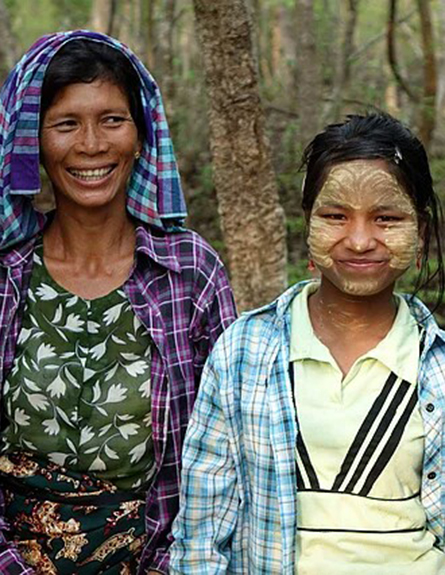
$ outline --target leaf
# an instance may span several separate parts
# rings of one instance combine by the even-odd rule
[[[134,418],[134,415],[126,414],[116,414],[117,418],[122,421],[126,421],[130,420]]]
[[[65,368],[64,372],[66,377],[69,381],[74,387],[79,388],[81,387],[77,380],[71,373],[68,368]]]
[[[119,367],[119,363],[117,361],[116,363],[111,369],[107,371],[105,376],[104,381],[107,382],[114,377],[115,373],[116,374]]]
[[[23,380],[26,386],[27,387],[32,391],[40,392],[41,391],[39,387],[32,381],[29,379],[25,377],[24,376]],[[6,391],[3,392],[6,393]]]
[[[111,338],[114,342],[120,345],[126,345],[126,342],[114,335],[112,335]]]
[[[101,395],[101,390],[99,382],[98,381],[94,384],[93,389],[93,397],[92,402],[95,403],[98,401]]]
[[[59,323],[61,318],[62,318],[62,313],[63,309],[61,304],[59,304],[54,315],[52,322],[53,324],[58,323]]]
[[[137,355],[133,353],[121,353],[122,358],[123,358],[128,361],[136,361],[140,359],[140,356]]]
[[[74,428],[75,426],[70,420],[68,416],[63,409],[58,406],[55,406],[55,408],[58,414],[63,421],[69,426]]]
[[[75,357],[75,353],[73,352],[65,352],[61,354],[60,355],[59,357],[63,359],[67,359],[70,358]]]
[[[108,424],[99,429],[99,437],[101,437],[107,433],[108,431],[112,426],[112,424]]]
[[[69,447],[74,454],[78,453],[77,452],[76,448],[74,444],[70,438],[68,436],[66,439],[66,442]]]
[[[97,452],[99,450],[99,446],[95,446],[95,447],[90,448],[84,451],[85,454],[88,455]]]
[[[119,458],[118,454],[107,445],[105,443],[104,450],[106,454],[109,458],[114,460],[118,460]]]
[[[95,406],[96,408],[99,412],[100,413],[105,416],[109,416],[108,415],[107,411],[103,408],[99,406]]]
[[[129,341],[134,342],[136,342],[137,341],[135,336],[132,334],[127,332],[126,335]]]
[[[35,445],[31,442],[24,439],[22,439],[23,444],[29,449],[33,451],[37,451],[37,449]]]
[[[73,297],[69,298],[66,303],[66,307],[71,307],[76,304],[78,300],[78,296],[73,295]]]

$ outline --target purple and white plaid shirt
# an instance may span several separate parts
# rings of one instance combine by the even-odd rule
[[[145,573],[152,568],[166,574],[168,568],[168,549],[172,540],[170,531],[172,521],[178,511],[182,442],[195,398],[203,365],[213,345],[220,334],[235,318],[235,304],[223,265],[215,252],[202,238],[192,231],[165,233],[141,224],[136,229],[136,253],[134,270],[124,286],[124,290],[137,316],[146,327],[153,341],[151,382],[152,388],[152,415],[153,437],[157,470],[155,481],[147,493],[146,514],[147,543],[142,555],[139,573]],[[32,269],[34,248],[36,241],[35,237],[0,254],[0,382],[2,383],[12,364]],[[24,563],[15,547],[11,545],[0,530],[0,573],[6,575],[23,575],[33,573]],[[8,530],[2,512],[3,498],[0,491],[0,529]]]

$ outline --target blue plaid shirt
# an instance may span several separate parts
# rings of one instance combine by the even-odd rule
[[[261,573],[287,575],[294,575],[297,525],[297,507],[295,451],[297,428],[291,383],[288,374],[290,331],[290,301],[302,289],[300,284],[288,290],[274,303],[244,315],[225,332],[215,347],[204,370],[201,387],[186,437],[183,455],[183,481],[181,491],[181,509],[173,528],[173,535],[176,540],[171,550],[170,573],[201,575]],[[411,311],[424,332],[424,343],[418,377],[419,401],[426,434],[421,499],[426,512],[428,529],[435,534],[439,545],[445,547],[445,335],[420,301],[414,300],[410,305]]]

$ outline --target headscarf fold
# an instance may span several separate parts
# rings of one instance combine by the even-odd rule
[[[135,68],[139,76],[141,88],[140,92],[146,127],[146,136],[139,160],[135,164],[128,186],[127,195],[127,209],[135,218],[166,231],[172,231],[181,226],[187,214],[175,157],[159,89],[153,78],[138,58],[125,45],[114,39],[98,33],[82,30],[52,34],[40,38],[29,50],[12,70],[0,92],[0,249],[4,249],[31,237],[43,228],[46,218],[35,210],[29,197],[40,192],[39,125],[41,87],[48,64],[59,49],[68,42],[77,39],[86,39],[106,44],[124,54]]]

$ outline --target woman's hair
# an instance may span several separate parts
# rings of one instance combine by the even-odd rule
[[[366,116],[358,115],[349,115],[344,123],[329,125],[310,142],[303,153],[302,168],[306,168],[306,174],[303,190],[302,206],[307,218],[331,168],[336,164],[359,159],[385,159],[389,169],[403,186],[414,204],[422,230],[424,243],[421,268],[413,295],[426,286],[435,278],[438,286],[438,297],[435,309],[441,303],[445,288],[445,277],[442,258],[442,243],[441,232],[443,224],[442,212],[439,200],[434,190],[426,151],[418,138],[399,121],[384,113],[372,113]],[[432,240],[436,241],[437,265],[432,272],[428,264]]]
[[[41,118],[43,118],[46,112],[53,102],[58,92],[67,86],[74,83],[90,83],[96,80],[103,80],[111,82],[120,88],[127,95],[131,115],[136,125],[140,139],[144,138],[146,132],[144,116],[140,93],[140,83],[138,74],[127,57],[118,50],[103,43],[85,39],[77,39],[68,42],[59,49],[50,62],[44,77],[41,94]]]

